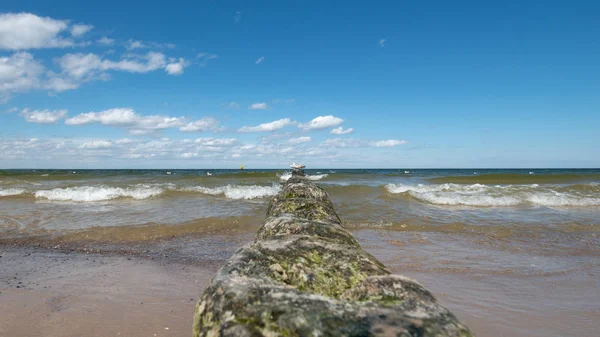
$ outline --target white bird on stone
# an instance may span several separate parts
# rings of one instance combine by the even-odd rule
[[[305,168],[305,165],[299,164],[297,164],[294,162],[289,166],[293,169],[301,169]]]

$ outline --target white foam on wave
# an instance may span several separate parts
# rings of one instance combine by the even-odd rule
[[[279,175],[280,180],[282,181],[286,181],[292,177],[292,176],[291,172],[286,172]]]
[[[281,189],[281,187],[277,185],[268,186],[248,185],[229,185],[213,188],[201,186],[187,187],[181,190],[192,192],[198,192],[210,195],[223,195],[227,198],[232,199],[251,199],[262,198],[276,195]]]
[[[568,192],[557,191],[555,187],[551,186],[541,187],[537,184],[527,185],[497,185],[493,186],[478,184],[466,185],[450,183],[446,184],[431,185],[421,184],[416,185],[390,184],[385,186],[388,192],[395,194],[405,193],[418,200],[437,205],[457,205],[490,207],[499,206],[533,205],[554,207],[563,206],[595,206],[600,205],[600,197],[596,194],[584,194],[576,191]]]
[[[139,186],[125,188],[101,186],[84,186],[64,188],[57,188],[50,190],[42,190],[35,192],[35,197],[46,199],[53,201],[67,201],[86,202],[103,201],[121,198],[130,198],[139,200],[146,199],[162,194],[164,190],[158,187],[143,185],[137,185]]]
[[[25,193],[25,191],[24,189],[14,188],[10,188],[8,189],[0,189],[0,197],[12,196],[19,195]]]
[[[320,180],[328,176],[328,174],[321,174],[319,175],[307,175],[306,177],[310,180],[317,181],[315,180]]]
[[[330,174],[319,174],[315,175],[306,175],[306,178],[310,180],[315,181],[320,180],[328,176]],[[281,181],[286,181],[292,177],[292,176],[291,172],[286,172],[282,174],[279,177]]]

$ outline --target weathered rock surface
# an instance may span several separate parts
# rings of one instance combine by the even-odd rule
[[[194,316],[193,336],[445,336],[472,336],[467,327],[460,323],[456,317],[437,302],[429,292],[414,280],[393,274],[379,261],[362,249],[351,233],[345,230],[326,191],[307,180],[301,170],[296,170],[281,191],[269,204],[266,221],[260,229],[254,242],[238,250],[234,255],[219,271],[197,304]]]

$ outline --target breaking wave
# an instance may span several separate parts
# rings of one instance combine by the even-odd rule
[[[216,187],[213,188],[201,186],[187,187],[182,189],[183,191],[192,192],[198,192],[210,195],[223,195],[227,198],[232,199],[251,199],[262,198],[276,195],[281,189],[280,185],[266,186],[262,186],[252,185],[248,186],[240,185],[226,185],[228,186]]]
[[[35,192],[35,197],[55,201],[73,201],[80,202],[103,201],[121,198],[130,198],[139,200],[146,199],[160,195],[165,191],[162,188],[149,186],[140,186],[124,188],[117,187],[95,186],[78,186],[80,187],[58,188],[50,190],[42,190]]]
[[[313,181],[317,181],[322,179],[328,176],[328,174],[324,174],[308,175],[307,173],[306,178]],[[280,180],[282,181],[286,181],[291,178],[292,175],[291,172],[286,172],[279,175]]]
[[[416,185],[390,184],[385,186],[386,190],[393,194],[404,194],[423,202],[439,205],[457,205],[491,207],[500,206],[533,205],[554,207],[567,206],[600,206],[600,199],[597,185],[547,186],[541,186],[537,184],[525,185],[490,185],[474,184],[470,185],[446,183],[444,184],[429,185],[421,184]]]
[[[23,189],[14,188],[11,188],[7,189],[0,189],[0,197],[11,196],[21,195],[21,194],[25,193],[25,190]]]

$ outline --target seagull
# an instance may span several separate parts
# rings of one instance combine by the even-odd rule
[[[208,176],[212,176],[212,173],[208,172],[207,173]]]
[[[305,165],[297,164],[294,162],[289,166],[293,169],[301,169],[305,168]]]

